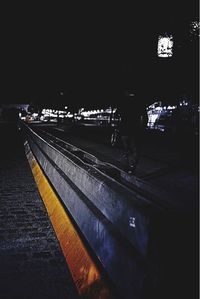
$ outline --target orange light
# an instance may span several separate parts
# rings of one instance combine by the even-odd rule
[[[80,296],[89,299],[108,299],[112,298],[111,294],[94,262],[90,256],[86,247],[77,232],[69,217],[63,207],[55,193],[51,187],[37,162],[34,157],[30,150],[27,154],[27,158],[31,167],[32,172],[37,185],[41,196],[46,208],[51,221],[60,244],[67,263]]]

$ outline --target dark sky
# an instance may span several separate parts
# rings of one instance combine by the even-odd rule
[[[136,1],[130,5],[116,5],[112,7],[97,5],[92,7],[78,4],[71,6],[60,7],[56,6],[36,7],[34,5],[20,8],[14,7],[3,10],[3,19],[1,27],[1,81],[0,102],[26,102],[32,100],[40,102],[71,101],[82,102],[103,101],[110,97],[116,97],[125,88],[133,87],[150,89],[154,93],[156,89],[164,93],[166,88],[162,89],[162,75],[164,81],[171,71],[170,67],[178,70],[183,61],[186,73],[194,71],[188,67],[192,64],[188,55],[192,49],[179,51],[180,55],[171,62],[172,67],[168,65],[159,64],[156,52],[158,34],[172,31],[180,41],[184,40],[188,25],[190,20],[197,18],[198,10],[198,1],[171,1],[159,1],[151,2]],[[59,91],[64,91],[64,96],[59,96]],[[173,81],[173,77],[169,81],[169,86]],[[160,89],[155,85],[160,85]]]

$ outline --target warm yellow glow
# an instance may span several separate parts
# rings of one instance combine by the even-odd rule
[[[95,264],[91,258],[84,244],[80,238],[72,223],[70,219],[50,185],[34,157],[30,151],[27,156],[30,166],[41,196],[44,203],[58,239],[70,270],[74,281],[80,295],[82,297],[90,299],[107,299],[112,298],[110,292],[101,277],[101,275]]]

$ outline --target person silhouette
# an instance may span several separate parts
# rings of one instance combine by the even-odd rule
[[[129,174],[134,174],[140,157],[142,141],[148,118],[147,114],[146,107],[143,101],[136,96],[136,93],[129,93],[129,95],[125,96],[121,102],[118,107],[118,112],[120,115],[121,120],[119,126],[119,130],[124,150],[124,156],[126,160],[126,164],[127,168]]]

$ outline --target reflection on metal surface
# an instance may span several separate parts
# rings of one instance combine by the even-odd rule
[[[108,299],[112,297],[108,288],[102,278],[100,272],[97,268],[94,262],[89,254],[87,249],[77,232],[69,217],[60,202],[47,180],[42,171],[40,167],[34,157],[30,150],[25,152],[26,153],[30,166],[41,196],[43,200],[60,244],[79,294],[82,298],[95,299]]]
[[[135,222],[135,217],[130,217],[129,219],[129,223],[130,227],[136,227]]]

